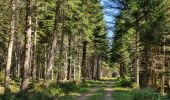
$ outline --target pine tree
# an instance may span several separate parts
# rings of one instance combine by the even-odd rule
[[[30,58],[31,42],[31,35],[32,31],[31,26],[32,28],[31,24],[32,26],[32,17],[31,13],[32,15],[31,11],[32,5],[32,0],[27,0],[26,7],[26,28],[25,32],[26,30],[25,35],[25,52],[24,59],[23,72],[21,86],[21,90],[22,92],[26,92],[28,91],[29,79],[29,73],[30,63],[29,65]]]

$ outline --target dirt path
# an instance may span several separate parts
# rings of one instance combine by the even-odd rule
[[[113,86],[114,85],[110,84],[106,86],[108,87],[105,88],[105,95],[104,100],[114,100],[112,97],[113,90]]]
[[[96,100],[114,100],[112,97],[113,91],[113,87],[114,81],[112,80],[105,80],[100,83],[97,83],[97,85],[92,84],[94,85],[94,87],[88,88],[88,91],[79,95],[78,97],[77,95],[75,96],[71,95],[69,99],[67,96],[67,99],[60,99],[63,100],[88,100],[94,98]],[[59,99],[54,99],[57,100],[61,100]],[[102,92],[99,91],[102,90]],[[101,93],[103,94],[100,94]],[[101,95],[98,95],[99,94]]]
[[[113,90],[113,86],[114,82],[109,80],[107,80],[105,81],[103,86],[100,86],[92,88],[86,93],[82,94],[78,97],[77,98],[76,100],[88,100],[88,98],[96,93],[96,91],[97,91],[102,88],[104,88],[104,92],[103,96],[104,94],[103,100],[113,100],[112,96]]]
[[[99,88],[100,87],[95,87],[91,89],[86,93],[82,94],[78,97],[77,98],[76,100],[88,100],[88,97],[94,94],[95,94],[95,93]]]

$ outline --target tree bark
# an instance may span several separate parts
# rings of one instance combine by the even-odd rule
[[[139,73],[140,69],[139,64],[139,46],[138,48],[139,44],[139,34],[137,31],[136,33],[135,40],[136,38],[135,43],[135,73],[136,71],[135,78],[135,82],[138,88],[139,86],[140,88],[139,79]]]
[[[68,42],[69,46],[68,51],[68,65],[67,76],[67,80],[70,80],[71,68],[71,36],[69,34],[68,38]]]
[[[145,66],[144,64],[145,68],[145,76],[144,74],[145,80],[145,84],[144,84],[146,88],[148,85],[148,69],[149,65],[148,67],[149,63],[149,57],[148,59],[149,55],[148,57],[149,49],[149,44],[148,40],[146,40],[144,45],[145,51],[144,49],[145,62]]]
[[[57,45],[56,46],[57,42],[57,38],[58,26],[60,11],[60,0],[56,0],[56,5],[55,18],[53,32],[52,34],[54,35],[51,37],[52,41],[51,39],[50,49],[48,62],[47,66],[47,70],[45,78],[44,82],[45,81],[44,85],[47,87],[49,86],[48,80],[49,81],[51,77],[50,78],[52,71],[54,63],[55,53],[55,52]]]
[[[25,42],[25,51],[24,60],[23,73],[21,85],[21,92],[26,92],[28,91],[29,79],[29,70],[30,64],[29,65],[30,61],[29,63],[30,59],[31,41],[31,35],[32,31],[31,26],[32,24],[31,13],[32,15],[31,10],[32,4],[32,0],[27,0],[26,7],[26,27]]]
[[[91,76],[92,74],[92,79],[96,78],[95,77],[95,55],[93,53],[91,64],[92,62],[91,66],[92,64],[91,69],[91,74],[92,72]]]
[[[87,75],[86,70],[86,51],[87,47],[86,49],[87,43],[85,40],[83,43],[83,49],[82,62],[82,76],[85,80],[87,76],[86,73]]]
[[[5,73],[5,92],[10,92],[11,91],[10,88],[10,71],[11,67],[12,53],[14,39],[15,27],[15,16],[16,4],[16,0],[11,0],[11,7],[12,5],[11,10],[11,27],[10,25],[11,30],[10,28],[11,31],[9,35],[9,41],[8,48],[7,63]]]
[[[32,54],[33,58],[33,64],[32,62],[33,67],[32,71],[32,75],[33,83],[36,79],[36,75],[37,61],[37,57],[36,53],[38,52],[36,52],[37,50],[36,46],[37,48],[36,44],[37,46],[37,29],[38,25],[37,16],[37,0],[35,0],[35,6],[34,4],[35,8],[34,10],[35,14],[35,28],[33,36],[33,56]]]
[[[97,57],[97,64],[96,75],[96,79],[99,80],[100,78],[100,60],[98,56]]]
[[[165,68],[166,64],[165,66],[166,58],[165,45],[166,40],[165,39],[165,33],[164,35],[163,48],[163,62],[164,62],[162,67],[162,71],[161,75],[162,73],[161,78],[161,95],[164,95],[164,92],[165,88],[164,90],[165,84],[164,86],[165,82],[165,78],[164,71],[165,73]]]
[[[61,38],[60,51],[60,64],[58,68],[57,82],[59,82],[60,81],[62,76],[61,75],[62,71],[61,73],[61,66],[62,68],[64,64],[63,59],[64,58],[63,55],[64,57],[63,52],[64,41],[65,33],[65,16],[64,12],[65,14],[64,9],[66,2],[66,0],[62,0],[62,9],[63,7],[62,12],[62,25]]]
[[[139,33],[136,31],[139,31],[138,21],[139,22],[137,19],[137,26],[136,24],[137,29],[136,27],[135,41],[135,82],[138,88],[139,86],[140,88],[139,79],[139,74],[140,70],[139,61]]]

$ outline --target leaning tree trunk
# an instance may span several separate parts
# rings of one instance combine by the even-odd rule
[[[12,54],[13,43],[14,39],[15,27],[15,16],[16,4],[16,0],[11,0],[11,7],[12,5],[11,10],[11,24],[10,28],[11,26],[11,31],[9,35],[9,41],[8,48],[7,63],[5,73],[5,92],[10,92],[10,70],[11,66]]]
[[[30,57],[31,43],[31,31],[32,33],[31,27],[32,23],[31,25],[32,22],[31,17],[31,12],[32,0],[27,0],[26,7],[26,27],[25,42],[25,49],[24,60],[24,64],[22,72],[23,71],[21,86],[21,92],[26,92],[28,91],[29,79],[29,71],[30,63],[29,65]]]
[[[54,62],[55,52],[57,45],[56,46],[57,42],[57,38],[58,24],[60,12],[60,0],[56,0],[56,5],[55,18],[53,32],[53,34],[50,46],[49,57],[47,67],[47,71],[45,77],[45,81],[44,79],[45,83],[44,84],[47,88],[49,85],[48,81],[52,78],[50,77],[53,69]]]

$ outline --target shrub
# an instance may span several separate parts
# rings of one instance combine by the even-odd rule
[[[53,98],[53,96],[57,96],[61,94],[62,94],[62,92],[61,88],[58,87],[60,86],[54,85],[52,86],[48,89],[49,96],[50,94]]]
[[[123,87],[131,87],[132,83],[130,79],[125,79],[127,78],[123,79],[120,81],[120,85]]]
[[[78,84],[74,81],[70,81],[72,82],[68,82],[60,83],[59,85],[59,89],[60,87],[62,91],[67,94],[68,93],[74,91],[76,91],[78,88]]]
[[[160,100],[160,96],[159,93],[157,93],[151,89],[149,88],[143,88],[145,89],[140,89],[136,90],[133,92],[134,100]]]
[[[0,100],[53,100],[53,98],[49,96],[49,95],[44,92],[39,92],[31,91],[33,92],[23,93],[13,94],[7,93],[1,96],[0,95]]]
[[[0,97],[0,100],[16,100],[16,98],[13,94],[7,93],[6,93]]]
[[[136,84],[138,83],[132,83],[132,88],[134,89],[138,89],[140,87]]]

